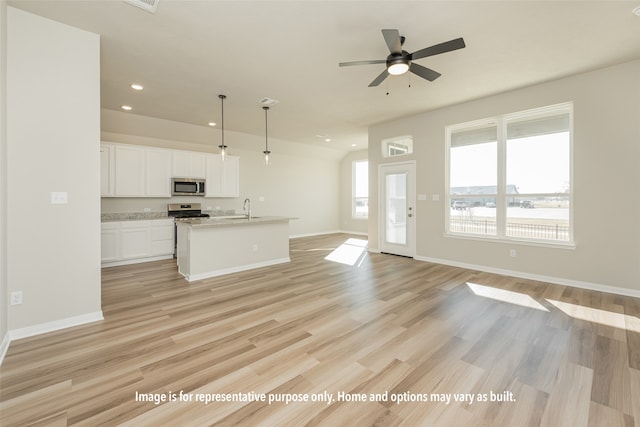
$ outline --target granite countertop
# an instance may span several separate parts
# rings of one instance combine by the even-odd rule
[[[131,212],[127,213],[105,213],[101,214],[101,222],[129,221],[142,220],[166,219],[170,218],[167,214],[167,212]]]
[[[218,227],[240,225],[256,225],[263,224],[287,222],[295,218],[275,216],[256,216],[249,219],[244,215],[234,215],[230,216],[219,216],[217,217],[213,216],[209,218],[197,218],[180,221],[178,224],[188,226],[195,228]]]

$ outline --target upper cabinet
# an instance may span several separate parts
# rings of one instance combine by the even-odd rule
[[[223,162],[220,155],[206,155],[206,169],[207,173],[206,180],[206,192],[205,197],[213,197],[230,198],[239,197],[239,157],[235,156],[226,156]]]
[[[172,177],[195,178],[206,178],[206,155],[203,153],[187,151],[172,150]]]
[[[147,150],[145,152],[145,172],[146,176],[145,183],[145,195],[149,197],[171,197],[171,175],[172,159],[171,152],[166,150]]]
[[[202,178],[206,179],[206,197],[239,197],[239,156],[226,156],[223,163],[220,155],[197,152],[185,151],[103,142],[100,150],[101,184],[101,197],[171,197],[171,177]]]

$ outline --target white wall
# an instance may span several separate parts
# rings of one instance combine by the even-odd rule
[[[469,264],[489,269],[521,273],[525,276],[539,276],[558,279],[562,282],[602,288],[611,287],[620,292],[640,295],[640,190],[640,170],[638,161],[640,157],[640,60],[546,83],[374,126],[369,129],[369,157],[372,182],[377,181],[378,164],[388,160],[381,158],[380,144],[382,139],[400,135],[414,134],[414,154],[409,157],[417,162],[417,194],[428,194],[428,201],[417,201],[417,258],[433,259],[455,264]],[[568,101],[574,101],[574,229],[576,248],[572,250],[444,237],[445,205],[445,126],[507,113],[515,112]],[[377,188],[371,184],[369,238],[374,249],[378,243]],[[509,248],[517,248],[518,258],[509,257]],[[430,201],[434,193],[442,196],[438,202]]]
[[[35,332],[40,328],[56,328],[79,322],[84,319],[101,317],[100,255],[99,154],[100,125],[99,106],[99,36],[9,7],[7,11],[7,169],[7,279],[9,292],[23,291],[24,304],[8,307],[8,327],[13,337]],[[68,204],[54,205],[50,203],[50,192],[68,192]]]
[[[368,230],[368,220],[361,218],[352,218],[353,172],[353,161],[368,160],[368,150],[359,150],[348,153],[342,160],[340,167],[340,222],[341,230],[361,234],[367,234]]]
[[[154,211],[166,211],[166,204],[186,201],[202,203],[204,210],[208,207],[241,211],[244,199],[248,197],[252,202],[252,213],[257,216],[271,215],[297,217],[290,224],[290,235],[297,236],[333,232],[339,230],[339,177],[340,159],[345,155],[342,151],[269,138],[272,165],[265,166],[262,153],[265,144],[264,137],[225,130],[225,144],[229,146],[229,154],[240,156],[240,197],[231,199],[194,197],[160,198],[101,198],[102,213],[123,212],[142,212],[146,207]],[[104,141],[198,151],[212,153],[217,152],[220,139],[219,130],[205,127],[116,111],[102,109],[102,137]]]
[[[7,230],[7,209],[6,204],[7,184],[6,169],[7,165],[6,154],[7,149],[6,134],[6,42],[7,6],[5,0],[0,0],[0,362],[6,349],[8,325],[7,309],[8,311],[7,268],[7,240],[6,236]]]

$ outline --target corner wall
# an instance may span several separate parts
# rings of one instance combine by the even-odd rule
[[[7,292],[22,291],[24,303],[8,307],[8,330],[14,339],[101,318],[99,167],[100,95],[99,36],[13,8],[7,7],[7,145],[6,160],[7,196],[6,200],[7,242]],[[51,204],[51,192],[68,192],[68,204]]]
[[[533,86],[369,127],[369,162],[372,182],[377,182],[378,165],[387,160],[381,158],[379,147],[382,139],[407,134],[414,135],[414,153],[409,157],[417,162],[416,193],[427,195],[426,201],[417,201],[416,212],[417,217],[416,230],[417,258],[529,277],[554,280],[558,282],[640,296],[640,223],[638,215],[640,211],[640,169],[637,164],[640,157],[640,60],[626,63]],[[530,245],[514,242],[497,242],[445,237],[445,149],[445,126],[468,121],[560,103],[574,101],[573,163],[574,219],[575,250]],[[371,246],[375,249],[378,243],[377,188],[371,185],[369,234]],[[511,248],[517,248],[519,257],[513,258],[508,255]],[[431,201],[434,194],[440,195],[440,201]]]

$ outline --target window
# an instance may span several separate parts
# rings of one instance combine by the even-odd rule
[[[413,144],[413,140],[412,136],[403,136],[382,140],[382,151],[383,157],[390,157],[406,155],[412,153]]]
[[[461,124],[447,127],[448,153],[448,191],[447,232],[453,234],[559,243],[569,243],[573,242],[571,216],[571,138],[572,104],[564,104],[497,117],[477,122]]]
[[[353,188],[352,192],[353,196],[352,201],[352,214],[353,218],[368,218],[368,163],[367,159],[362,161],[353,161],[352,172]]]

